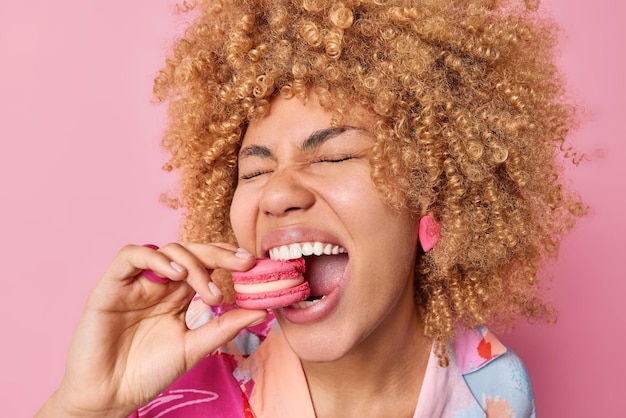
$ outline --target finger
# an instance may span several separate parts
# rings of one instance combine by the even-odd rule
[[[157,283],[164,284],[166,283],[170,280],[168,279],[160,276],[156,273],[151,270],[144,270],[140,273],[145,277],[147,278],[151,281]],[[145,244],[142,246],[156,250],[160,249],[159,248],[159,247],[153,244]],[[176,268],[174,265],[172,266]],[[178,267],[177,270],[179,270]]]
[[[213,319],[204,325],[187,333],[186,353],[191,367],[219,347],[234,338],[242,330],[247,327],[261,322],[267,318],[268,314],[267,310],[258,310],[234,309],[219,317]]]
[[[254,263],[254,257],[248,252],[237,249],[237,247],[230,244],[201,244],[194,243],[181,246],[168,246],[160,249],[167,253],[170,257],[178,262],[183,263],[190,273],[186,278],[187,283],[198,293],[204,302],[210,305],[215,305],[220,303],[223,297],[220,288],[211,279],[211,274],[215,269],[228,270],[246,270],[252,267]]]
[[[255,258],[253,254],[243,248],[239,248],[231,244],[222,244],[224,243],[212,244],[188,243],[183,245],[190,251],[195,254],[197,258],[201,260],[206,267],[211,269],[222,268],[220,269],[243,271],[250,269],[254,264]]]
[[[222,293],[216,285],[212,283],[210,276],[212,270],[205,265],[195,254],[182,245],[177,243],[172,243],[161,247],[159,251],[165,254],[176,263],[185,267],[187,271],[187,275],[183,278],[186,282],[202,299],[206,303],[210,305],[218,305],[222,300]],[[230,251],[217,247],[215,248],[219,251]]]
[[[155,283],[157,283],[164,284],[169,282],[170,280],[167,278],[161,277],[151,270],[143,270],[142,269],[141,274],[149,280]]]
[[[177,281],[183,280],[188,273],[185,267],[175,262],[164,253],[145,246],[133,245],[125,245],[119,252],[107,269],[105,273],[104,278],[120,280],[121,279],[133,279],[143,270],[149,270],[155,273],[159,277],[166,278]]]
[[[192,246],[201,246],[210,245],[214,246],[228,250],[235,252],[238,248],[236,245],[228,243],[219,242],[207,244],[197,243],[191,242],[187,243],[181,243],[181,245],[185,247]]]
[[[120,249],[90,293],[87,302],[87,306],[93,309],[110,309],[114,306],[122,306],[129,307],[128,303],[144,305],[148,303],[153,303],[156,299],[161,298],[167,293],[171,292],[170,286],[154,283],[147,278],[140,274],[143,270],[150,270],[162,277],[166,277],[175,280],[182,280],[187,275],[187,271],[179,266],[172,265],[172,260],[166,255],[152,249],[137,245],[126,245]],[[141,286],[134,286],[138,282]],[[188,293],[192,293],[190,287]]]

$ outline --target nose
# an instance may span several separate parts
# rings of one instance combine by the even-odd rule
[[[283,168],[272,173],[263,187],[263,189],[259,203],[259,208],[262,213],[268,216],[275,217],[283,217],[295,212],[308,209],[314,205],[315,201],[315,195],[311,189],[299,179],[297,174],[290,168]]]

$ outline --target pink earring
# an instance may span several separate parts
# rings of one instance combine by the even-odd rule
[[[425,215],[420,219],[418,228],[419,240],[422,247],[425,252],[429,251],[435,246],[438,241],[440,237],[440,224],[433,219],[431,215]]]

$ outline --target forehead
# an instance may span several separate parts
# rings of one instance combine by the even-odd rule
[[[285,98],[279,96],[273,99],[270,105],[269,113],[262,117],[254,120],[250,122],[246,130],[243,140],[243,146],[251,141],[258,142],[264,142],[267,140],[276,140],[285,137],[294,138],[301,138],[309,134],[313,128],[315,130],[330,127],[332,122],[332,113],[321,107],[316,96],[312,95],[305,100],[298,98]]]
[[[297,98],[286,98],[278,96],[271,101],[269,113],[264,116],[249,123],[243,138],[243,146],[252,143],[262,143],[288,139],[295,141],[301,141],[310,136],[312,132],[333,128],[341,129],[342,126],[356,127],[369,132],[373,122],[373,116],[363,109],[345,121],[339,126],[335,126],[334,119],[337,114],[321,106],[317,97],[314,93],[309,93],[305,99]]]

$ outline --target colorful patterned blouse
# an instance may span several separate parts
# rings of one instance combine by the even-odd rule
[[[151,402],[130,417],[171,418],[182,417],[311,418],[315,416],[304,373],[299,360],[289,347],[275,319],[270,315],[267,321],[243,331],[233,340],[206,358]],[[474,330],[459,330],[453,348],[454,357],[447,368],[440,367],[435,355],[431,353],[415,412],[414,418],[452,417],[456,418],[493,417],[535,417],[533,394],[526,370],[517,356],[506,349],[485,327]],[[195,328],[222,314],[225,308],[210,308],[197,298],[192,303],[187,314],[189,328]]]

